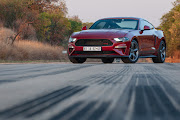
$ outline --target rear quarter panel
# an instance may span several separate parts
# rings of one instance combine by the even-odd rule
[[[155,46],[156,50],[160,49],[159,48],[160,43],[163,39],[164,40],[166,44],[165,35],[164,37],[164,32],[162,30],[159,30],[155,31],[155,32],[157,36],[157,38]],[[157,50],[155,54],[156,56],[157,52]]]

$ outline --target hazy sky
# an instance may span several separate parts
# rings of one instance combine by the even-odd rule
[[[110,17],[130,17],[128,16],[136,17],[140,17],[145,19],[152,23],[156,28],[160,23],[160,19],[162,16],[162,15],[166,13],[173,7],[172,2],[177,1],[175,0],[65,0],[67,5],[68,9],[69,16],[78,15],[80,19],[84,22],[94,22],[99,19],[101,18]]]

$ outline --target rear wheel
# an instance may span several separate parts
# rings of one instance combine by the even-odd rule
[[[152,59],[153,62],[156,63],[164,63],[166,55],[166,46],[164,41],[161,41],[158,51],[157,57],[153,58]]]
[[[139,55],[139,46],[137,42],[138,41],[132,40],[131,44],[129,57],[125,58],[121,58],[124,63],[136,63],[138,61]]]
[[[102,58],[102,62],[105,63],[113,63],[114,59],[115,58]]]
[[[69,58],[69,60],[73,63],[84,63],[86,60],[86,58]]]

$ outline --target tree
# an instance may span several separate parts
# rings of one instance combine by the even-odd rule
[[[82,27],[82,21],[80,20],[78,16],[74,16],[70,18],[69,17],[69,21],[71,25],[71,28],[69,32],[70,35],[74,32],[80,31]]]
[[[68,34],[68,32],[70,28],[70,24],[67,18],[66,19],[67,12],[67,8],[65,2],[62,0],[0,0],[0,21],[3,21],[5,27],[7,27],[12,29],[18,34],[14,36],[21,35],[23,39],[28,39],[32,30],[36,31],[37,34],[36,34],[39,41],[48,42],[52,45],[56,44],[61,45],[65,39]],[[15,39],[12,40],[15,41]]]
[[[174,51],[178,50],[178,49],[180,46],[180,0],[177,0],[174,4],[174,8],[168,13],[162,16],[161,20],[161,24],[160,26],[164,32],[166,36],[168,50],[167,54],[168,53],[172,58]]]
[[[13,25],[14,21],[18,20],[16,19],[21,19],[25,18],[27,11],[27,5],[26,7],[23,3],[24,0],[0,0],[0,18],[2,22],[3,20],[5,27],[12,28],[13,28]]]
[[[29,24],[36,19],[36,14],[28,8],[28,5],[25,0],[0,0],[0,21],[3,21],[5,27],[13,29],[16,33],[13,38],[11,35],[10,38],[11,36],[13,43],[12,41],[12,45],[16,39],[16,38],[20,37],[21,34],[22,38],[27,38],[28,40],[29,36],[28,35],[32,36],[32,33],[36,34],[35,33],[33,27],[30,25]]]
[[[66,39],[66,36],[68,36],[68,32],[70,28],[70,23],[69,23],[67,18],[63,17],[60,12],[56,11],[52,11],[50,12],[44,12],[40,14],[38,19],[34,26],[35,26],[36,30],[37,30],[37,34],[38,40],[45,42],[47,42],[51,44],[52,45],[62,45],[64,40]]]

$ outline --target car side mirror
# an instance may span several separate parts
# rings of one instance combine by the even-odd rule
[[[150,30],[150,27],[145,25],[144,28],[144,30]]]
[[[87,30],[87,26],[85,26],[81,29],[83,30]]]

